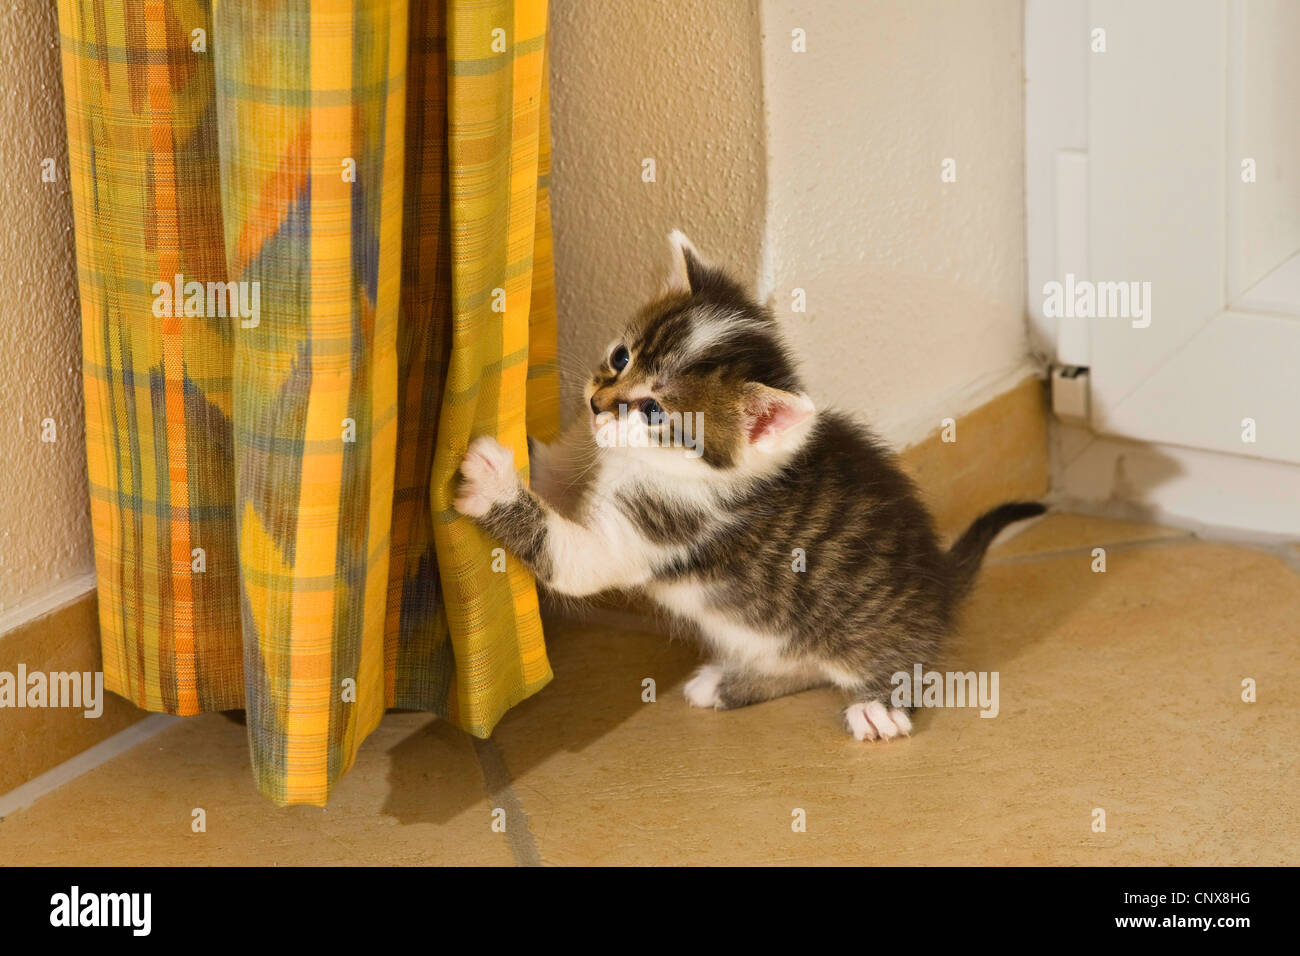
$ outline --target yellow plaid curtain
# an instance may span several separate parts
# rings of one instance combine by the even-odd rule
[[[88,462],[106,686],[144,708],[178,714],[246,708],[256,785],[277,803],[323,803],[387,707],[430,710],[483,737],[508,709],[550,680],[532,578],[510,557],[499,574],[492,543],[451,508],[456,468],[471,436],[493,433],[526,462],[526,432],[549,438],[558,425],[555,319],[547,179],[546,0],[59,0],[62,54],[83,330]]]

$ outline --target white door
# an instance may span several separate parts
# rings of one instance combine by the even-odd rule
[[[1142,317],[1096,315],[1086,319],[1092,429],[1098,433],[1277,462],[1300,464],[1300,53],[1300,0],[1091,0],[1087,89],[1087,279],[1094,283],[1150,283],[1149,315]],[[1097,28],[1104,29],[1104,52],[1095,52]]]

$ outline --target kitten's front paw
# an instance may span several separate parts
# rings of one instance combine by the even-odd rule
[[[491,436],[481,436],[470,443],[460,467],[461,482],[454,505],[457,511],[472,518],[483,517],[496,503],[509,501],[516,495],[519,485],[515,471],[513,453]]]
[[[889,740],[899,736],[909,736],[912,729],[911,721],[904,710],[897,708],[888,708],[879,701],[856,702],[845,709],[844,716],[849,729],[857,740]]]
[[[684,687],[684,694],[688,702],[693,706],[703,708],[717,708],[721,703],[719,688],[723,674],[723,669],[716,665],[706,665],[699,668]]]

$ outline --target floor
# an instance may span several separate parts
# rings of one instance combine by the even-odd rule
[[[275,808],[253,791],[243,728],[215,714],[183,721],[0,821],[0,864],[893,864],[1300,864],[1300,772],[1297,762],[1300,721],[1300,548],[1209,543],[1172,528],[1052,514],[992,552],[952,650],[951,669],[999,672],[999,714],[986,720],[970,707],[922,710],[911,738],[865,745],[841,732],[836,693],[818,690],[731,713],[688,709],[679,689],[696,662],[694,647],[649,633],[598,625],[554,624],[548,633],[555,681],[506,717],[491,742],[478,742],[425,715],[391,714],[366,744],[327,808]],[[191,832],[193,809],[206,812],[206,833]],[[656,681],[657,702],[642,702],[644,678]],[[1094,572],[1094,548],[1105,548],[1105,573]],[[1255,681],[1256,702],[1241,699],[1246,678]],[[492,829],[496,808],[504,811],[505,833]]]

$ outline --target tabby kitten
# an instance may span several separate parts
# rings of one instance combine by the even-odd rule
[[[672,273],[662,295],[646,307],[611,347],[584,390],[590,413],[550,447],[530,440],[532,490],[519,482],[511,452],[486,435],[471,442],[460,469],[462,479],[455,505],[526,563],[545,586],[562,595],[583,596],[615,588],[640,588],[667,611],[694,623],[712,658],[684,687],[694,706],[730,709],[830,683],[853,695],[843,717],[858,740],[890,739],[912,730],[907,710],[889,706],[892,674],[929,668],[992,539],[1006,524],[1043,513],[1039,503],[1007,503],[977,519],[949,551],[943,551],[915,488],[875,437],[843,415],[814,409],[772,316],[723,273],[706,265],[681,232],[672,233]]]

